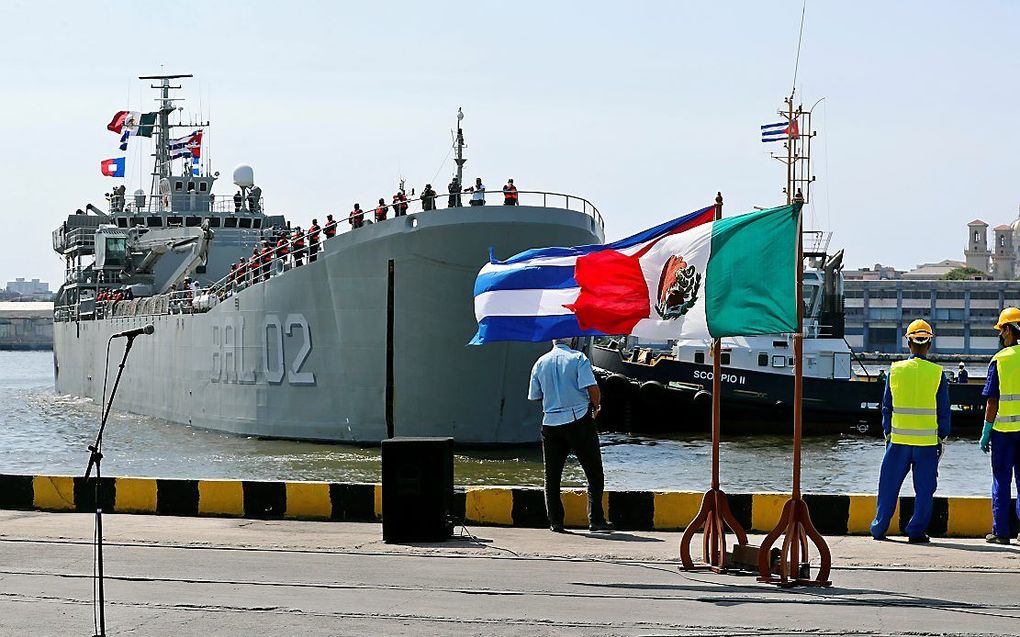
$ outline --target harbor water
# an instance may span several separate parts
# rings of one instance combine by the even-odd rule
[[[212,432],[114,410],[108,423],[104,446],[104,474],[185,478],[224,478],[266,480],[378,481],[380,477],[379,448],[259,439]],[[47,474],[81,474],[99,421],[99,407],[91,400],[59,395],[53,389],[52,352],[0,352],[0,473]],[[601,437],[607,487],[616,490],[705,490],[709,485],[711,443],[705,436],[653,438],[614,434]],[[806,438],[803,447],[803,489],[818,493],[874,493],[884,445],[880,439],[850,436],[827,436]],[[789,490],[792,448],[790,438],[778,436],[726,437],[724,424],[721,463],[722,486],[729,492]],[[458,452],[455,476],[458,484],[542,485],[541,451],[536,448]],[[939,467],[940,495],[988,495],[990,484],[989,459],[978,448],[975,439],[951,438]],[[572,458],[564,474],[565,485],[583,485],[583,472]],[[903,494],[913,492],[908,477]]]

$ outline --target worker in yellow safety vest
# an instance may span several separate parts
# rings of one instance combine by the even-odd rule
[[[882,408],[882,423],[887,445],[880,472],[876,515],[870,530],[874,539],[883,540],[895,511],[901,487],[908,472],[912,472],[915,495],[913,514],[904,530],[910,543],[928,543],[930,539],[926,532],[932,515],[933,499],[937,484],[937,468],[943,442],[949,434],[951,415],[948,385],[942,367],[926,359],[934,335],[931,326],[919,318],[908,325],[906,337],[911,354],[909,358],[892,364],[884,393]]]
[[[991,452],[991,463],[993,480],[991,489],[993,529],[986,537],[988,543],[1009,544],[1012,535],[1010,526],[1012,489],[1012,483],[1015,479],[1020,493],[1020,347],[1016,347],[1020,339],[1020,308],[1008,307],[1002,310],[995,328],[999,331],[1000,350],[991,361],[983,394],[986,398],[985,422],[979,446],[986,453]],[[1020,515],[1020,502],[1016,508]]]

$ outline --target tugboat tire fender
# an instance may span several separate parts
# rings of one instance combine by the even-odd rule
[[[641,397],[647,400],[661,400],[666,396],[667,392],[666,387],[657,381],[646,381],[640,385],[639,390]]]
[[[614,373],[606,376],[603,381],[603,386],[607,394],[611,394],[615,397],[627,397],[632,389],[632,383],[630,379],[621,374]]]

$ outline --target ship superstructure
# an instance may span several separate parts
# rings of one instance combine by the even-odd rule
[[[461,207],[445,196],[433,199],[439,209],[421,211],[422,199],[413,195],[381,222],[314,239],[316,258],[310,261],[312,234],[295,230],[284,216],[271,214],[248,166],[233,171],[237,193],[222,197],[212,192],[219,173],[173,158],[171,129],[184,125],[171,122],[173,80],[189,76],[158,76],[160,110],[154,133],[155,149],[152,189],[129,197],[113,192],[104,208],[90,204],[68,217],[53,233],[53,249],[65,259],[68,274],[55,303],[54,357],[57,391],[100,398],[108,337],[121,330],[152,323],[156,333],[137,340],[114,407],[195,426],[257,436],[373,443],[394,435],[451,435],[460,443],[478,445],[532,443],[539,438],[540,409],[526,400],[528,371],[545,346],[513,342],[485,348],[465,347],[475,329],[472,292],[475,274],[490,252],[506,256],[533,247],[598,243],[605,237],[600,212],[581,196],[518,190],[519,206],[503,206],[490,198],[485,206]],[[463,131],[458,120],[456,136],[458,171],[463,170]]]

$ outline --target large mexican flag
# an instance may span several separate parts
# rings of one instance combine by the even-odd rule
[[[651,339],[702,338],[793,332],[797,330],[797,248],[801,203],[714,220],[714,207],[706,208],[611,244],[529,250],[504,261],[493,260],[481,269],[475,284],[475,312],[479,327],[472,344],[509,340],[539,341],[568,336],[628,334]]]

